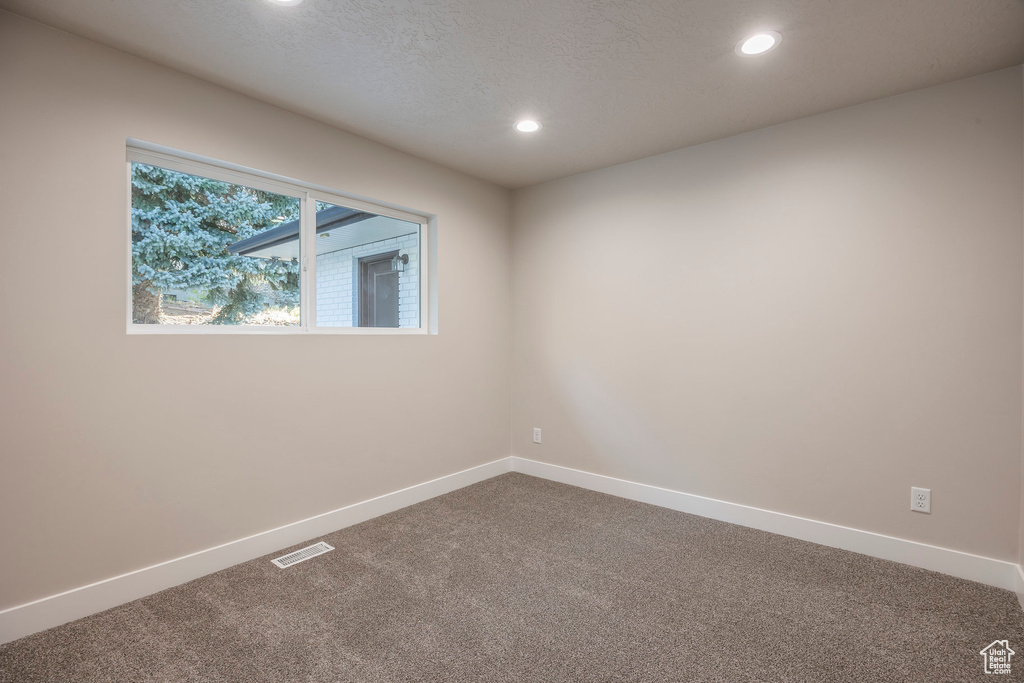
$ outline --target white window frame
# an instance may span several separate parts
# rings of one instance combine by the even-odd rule
[[[128,334],[246,334],[361,335],[370,334],[383,335],[436,334],[436,281],[431,272],[436,242],[436,216],[356,196],[329,188],[176,150],[140,140],[128,139],[126,159],[127,186],[127,251],[126,330]],[[133,269],[132,246],[132,216],[131,163],[141,163],[297,198],[300,202],[300,248],[302,255],[300,270],[300,324],[296,326],[220,325],[182,325],[138,324],[133,322],[132,279]],[[401,328],[316,326],[316,233],[315,204],[318,200],[409,222],[419,225],[419,326]]]

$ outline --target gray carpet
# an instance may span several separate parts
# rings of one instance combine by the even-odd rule
[[[1020,680],[1024,671],[1024,618],[1014,594],[964,580],[524,476],[508,474],[324,537],[337,550],[283,571],[261,558],[70,624],[0,647],[0,681],[322,682],[505,681],[509,682],[692,681],[965,681],[986,679],[979,651],[995,639],[1007,639],[1020,654],[1013,674],[995,680]]]

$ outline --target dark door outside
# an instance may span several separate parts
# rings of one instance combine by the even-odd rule
[[[384,254],[379,254],[359,259],[359,319],[359,327],[399,327],[399,273],[392,269],[392,260],[399,252],[395,251]]]

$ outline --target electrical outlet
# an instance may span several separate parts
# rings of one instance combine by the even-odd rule
[[[533,442],[539,445],[542,441],[542,433],[540,428],[533,428]]]
[[[917,512],[930,514],[930,489],[912,487],[911,492],[911,510]]]

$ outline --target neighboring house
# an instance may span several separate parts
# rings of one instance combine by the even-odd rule
[[[340,206],[329,206],[316,214],[316,324],[320,326],[351,327],[419,327],[419,225]],[[228,246],[229,253],[257,258],[296,260],[300,257],[299,220],[294,220]]]

